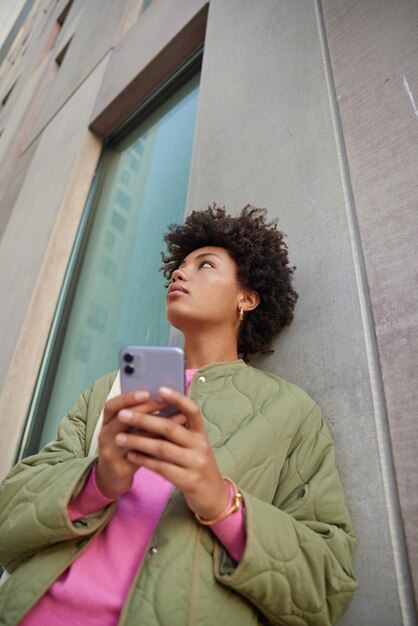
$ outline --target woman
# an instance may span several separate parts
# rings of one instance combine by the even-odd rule
[[[356,586],[351,560],[354,537],[335,466],[332,440],[318,406],[301,389],[279,377],[251,367],[237,357],[269,350],[273,336],[292,320],[296,298],[283,235],[265,216],[265,211],[246,206],[239,217],[231,217],[215,205],[202,212],[193,212],[183,225],[171,227],[165,238],[169,253],[163,257],[165,275],[170,281],[167,297],[167,319],[184,334],[187,365],[188,396],[161,387],[159,398],[150,398],[146,391],[107,396],[116,375],[104,377],[82,396],[60,427],[58,440],[16,466],[3,483],[0,499],[0,557],[7,570],[15,572],[0,589],[0,625],[33,624],[133,625],[240,624],[332,625],[346,608]],[[105,402],[97,455],[87,454]],[[155,414],[166,404],[175,404],[180,412],[170,420]],[[127,431],[133,425],[141,431]]]

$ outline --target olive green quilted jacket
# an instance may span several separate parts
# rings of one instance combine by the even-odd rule
[[[326,626],[334,623],[346,608],[356,587],[352,566],[353,533],[335,465],[333,442],[318,406],[301,389],[279,377],[253,368],[241,361],[205,366],[196,373],[188,393],[201,407],[209,439],[214,449],[221,472],[235,480],[244,496],[247,539],[244,553],[238,566],[232,561],[209,529],[200,525],[187,507],[181,493],[174,489],[150,544],[158,548],[147,552],[130,590],[118,624],[129,626],[206,626],[272,624],[295,626]],[[99,380],[83,394],[60,426],[57,440],[49,444],[38,454],[21,461],[2,483],[0,494],[0,564],[13,574],[0,589],[0,626],[14,626],[112,517],[116,504],[72,523],[67,514],[67,504],[80,491],[95,457],[86,457],[95,425],[114,378],[114,373]]]

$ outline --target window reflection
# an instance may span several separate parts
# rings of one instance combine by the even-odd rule
[[[168,343],[170,329],[165,316],[165,292],[163,275],[158,271],[161,264],[162,236],[170,223],[183,221],[199,87],[199,76],[195,76],[152,115],[116,148],[107,148],[102,160],[101,171],[95,202],[95,213],[66,329],[49,403],[41,444],[55,437],[58,422],[81,392],[103,374],[117,368],[118,351],[124,345],[130,343],[161,345]]]

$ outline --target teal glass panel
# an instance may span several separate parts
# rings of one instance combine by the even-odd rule
[[[163,275],[159,271],[163,247],[163,235],[169,224],[183,222],[199,87],[199,76],[195,76],[157,110],[117,148],[107,148],[103,158],[103,165],[95,201],[94,218],[66,329],[41,439],[41,445],[56,437],[57,423],[67,412],[81,392],[101,375],[118,368],[118,350],[128,343],[148,345],[168,345],[170,327],[165,316],[165,291]]]

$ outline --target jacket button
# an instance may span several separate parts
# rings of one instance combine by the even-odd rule
[[[198,380],[203,383],[207,380],[206,379],[204,376],[200,376]]]
[[[157,546],[153,545],[149,550],[149,554],[152,555],[156,555],[158,553],[158,549]]]

